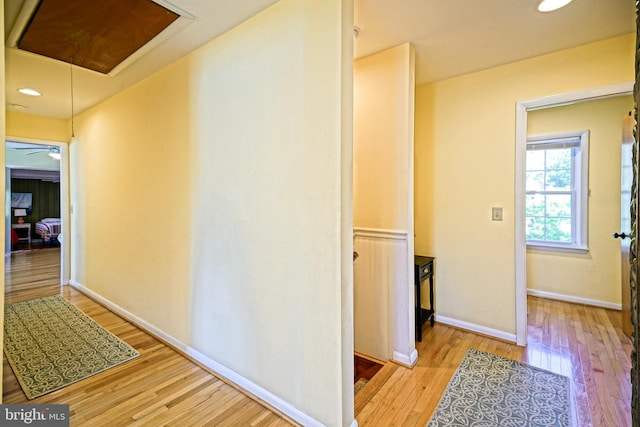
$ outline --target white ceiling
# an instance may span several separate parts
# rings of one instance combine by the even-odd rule
[[[416,52],[416,83],[422,84],[472,72],[608,38],[635,32],[635,0],[575,0],[564,8],[548,13],[537,12],[536,7],[540,0],[356,0],[355,23],[360,31],[355,44],[356,57],[362,57],[407,42],[413,42]]]
[[[576,0],[561,10],[545,14],[534,11],[539,0],[355,0],[355,24],[360,30],[355,43],[355,56],[362,57],[407,42],[413,43],[416,49],[416,79],[418,84],[439,80],[591,42],[634,32],[635,26],[635,2],[631,0]],[[170,3],[194,17],[182,30],[114,76],[108,76],[74,67],[74,112],[78,113],[130,86],[249,18],[279,0],[174,0]],[[12,48],[5,48],[7,108],[32,114],[60,118],[69,118],[71,114],[70,85],[70,65]],[[11,29],[18,9],[24,0],[5,0],[5,34]],[[16,89],[26,86],[40,90],[44,95],[35,99],[18,93]]]
[[[163,43],[150,51],[114,76],[106,75],[77,67],[73,68],[74,112],[78,113],[111,96],[121,90],[134,84],[234,27],[276,2],[277,0],[177,0],[166,1],[159,0],[155,1],[172,9],[178,9],[192,15],[193,19],[187,19],[186,26]],[[6,90],[7,109],[32,114],[60,118],[69,118],[71,114],[71,77],[69,64],[13,48],[5,48]],[[11,29],[24,0],[5,0],[5,38]],[[19,93],[16,89],[27,86],[39,90],[44,95],[36,98]]]

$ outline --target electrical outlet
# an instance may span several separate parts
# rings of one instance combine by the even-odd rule
[[[503,208],[501,207],[493,207],[492,210],[492,220],[495,221],[502,221],[503,219]]]

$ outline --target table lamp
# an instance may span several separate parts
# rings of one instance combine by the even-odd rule
[[[18,221],[17,219],[18,224],[23,224],[24,222],[24,221],[23,217],[27,215],[26,210],[27,209],[15,209],[14,212],[14,216],[18,217]]]

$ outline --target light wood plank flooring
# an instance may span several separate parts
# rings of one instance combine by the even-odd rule
[[[5,304],[60,293],[102,326],[137,349],[142,355],[131,361],[51,393],[29,401],[22,391],[5,357],[3,357],[3,403],[57,403],[70,405],[70,422],[72,426],[161,426],[165,425],[186,426],[214,425],[219,426],[286,426],[293,425],[263,406],[180,355],[170,348],[72,288],[59,286],[59,248],[13,254],[5,264]]]
[[[564,374],[572,378],[573,396],[577,426],[631,426],[630,403],[631,389],[629,377],[631,342],[620,331],[620,312],[529,297],[529,344],[524,348],[436,323],[435,328],[425,325],[422,343],[417,343],[420,357],[413,371],[389,362],[368,382],[355,398],[355,413],[360,426],[424,426],[433,413],[442,393],[467,349],[472,347]],[[171,349],[73,289],[57,286],[59,273],[56,269],[59,253],[55,250],[15,254],[6,263],[6,303],[60,293],[103,326],[136,348],[142,354],[140,358],[32,401],[36,403],[66,403],[71,405],[71,425],[181,425],[245,425],[270,426],[291,425],[283,419],[178,354]],[[5,359],[3,385],[5,403],[23,403],[27,401]]]
[[[356,417],[360,426],[424,426],[432,415],[445,388],[468,348],[472,347],[568,376],[572,381],[573,403],[577,427],[622,427],[631,425],[630,406],[631,397],[630,364],[631,341],[622,333],[620,312],[610,310],[529,297],[528,324],[528,346],[522,347],[437,324],[432,328],[425,324],[422,343],[418,343],[419,359],[415,368],[410,370],[388,363],[355,397]]]

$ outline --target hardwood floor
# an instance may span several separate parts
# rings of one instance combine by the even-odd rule
[[[446,386],[468,348],[472,347],[526,363],[568,376],[571,380],[576,426],[617,427],[631,426],[630,403],[631,399],[630,364],[631,341],[622,333],[620,312],[598,308],[529,297],[528,326],[528,346],[522,347],[437,324],[432,328],[425,325],[422,343],[418,343],[419,360],[412,371],[388,362],[357,395],[355,401],[355,413],[360,426],[379,426],[383,425],[424,426],[432,415]]]
[[[467,349],[473,347],[569,376],[572,381],[576,426],[630,426],[631,387],[629,378],[631,342],[621,331],[620,312],[529,297],[529,342],[527,347],[518,347],[512,344],[466,332],[436,323],[435,328],[425,325],[422,343],[418,343],[419,358],[416,367],[411,370],[389,362],[360,390],[355,399],[355,413],[360,426],[424,426],[430,418],[445,388]],[[64,403],[70,405],[72,426],[133,425],[225,425],[282,426],[291,424],[142,331],[70,287],[59,288],[59,250],[52,249],[16,254],[6,261],[5,304],[60,293],[103,326],[141,352],[139,358],[29,402],[34,403]],[[28,403],[5,358],[3,380],[3,403]]]
[[[60,294],[60,247],[56,248],[37,250],[29,252],[18,252],[12,253],[11,257],[5,260],[5,305],[17,302],[45,296]]]
[[[38,251],[18,253],[6,261],[5,290],[5,300],[6,304],[60,293],[102,326],[138,350],[142,355],[131,361],[51,393],[29,401],[22,391],[5,357],[3,357],[3,403],[70,404],[70,426],[158,426],[165,425],[188,426],[212,425],[219,426],[288,426],[292,424],[185,358],[170,348],[67,285],[60,290],[59,281],[59,248]]]

